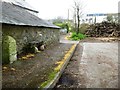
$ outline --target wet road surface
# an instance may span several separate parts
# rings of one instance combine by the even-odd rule
[[[79,71],[81,76],[83,76],[84,80],[85,81],[81,83],[82,86],[82,84],[87,88],[117,88],[118,86],[118,43],[84,43],[82,44],[83,48],[83,52],[79,67]]]
[[[71,87],[82,88],[118,88],[118,43],[88,43],[86,42],[78,44],[83,48],[82,49],[82,52],[80,48],[77,52],[81,52],[81,56],[80,53],[77,53],[77,54],[73,56],[73,58],[70,62],[62,76],[60,80],[60,81],[56,87],[66,87],[68,88],[72,86],[70,85],[74,85]],[[68,80],[71,79],[72,79],[72,81]],[[78,73],[78,75],[75,74]],[[72,70],[75,69],[77,70]],[[67,85],[66,83],[67,81]]]

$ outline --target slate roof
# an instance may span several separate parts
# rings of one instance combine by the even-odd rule
[[[7,2],[15,5],[28,10],[38,13],[38,11],[36,10],[26,2],[23,0],[2,0],[3,2]]]
[[[46,27],[55,28],[59,28],[59,27],[54,25],[51,23],[44,20],[43,20],[27,11],[25,8],[22,8],[18,6],[13,4],[13,3],[6,2],[3,0],[2,3],[2,20],[0,17],[0,23],[12,24],[17,25],[22,25],[33,26]]]

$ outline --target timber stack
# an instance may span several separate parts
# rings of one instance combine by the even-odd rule
[[[102,23],[98,23],[90,25],[86,31],[85,34],[89,37],[120,37],[120,24],[115,23],[103,22]]]

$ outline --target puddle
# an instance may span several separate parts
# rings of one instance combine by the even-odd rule
[[[56,85],[55,88],[63,88],[73,86],[76,84],[77,80],[75,80],[75,78],[70,76],[69,74],[63,74]]]

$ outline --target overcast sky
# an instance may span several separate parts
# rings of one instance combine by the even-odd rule
[[[39,11],[39,17],[44,19],[48,19],[57,18],[59,16],[64,17],[62,18],[67,18],[68,16],[68,8],[70,11],[70,16],[71,18],[73,14],[72,7],[74,3],[74,0],[26,0],[27,2],[37,10]],[[88,14],[93,13],[117,13],[118,11],[118,3],[120,0],[79,0],[82,1],[82,5],[84,6],[83,10],[84,8],[84,13],[90,13]]]

